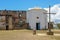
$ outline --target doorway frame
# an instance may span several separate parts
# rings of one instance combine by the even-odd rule
[[[40,23],[36,23],[36,30],[40,30]]]

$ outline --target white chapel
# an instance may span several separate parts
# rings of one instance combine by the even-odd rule
[[[47,16],[46,12],[47,14],[47,11],[38,7],[34,7],[36,8],[32,8],[28,10],[26,14],[27,22],[28,24],[29,22],[29,27],[32,29],[37,30],[44,29],[48,29],[48,25]]]

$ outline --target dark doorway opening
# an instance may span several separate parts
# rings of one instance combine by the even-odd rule
[[[36,30],[40,30],[40,23],[36,23]]]
[[[7,26],[6,24],[6,30],[10,29],[9,28],[8,24]]]
[[[10,29],[9,28],[9,24],[8,26],[9,23],[8,20],[9,16],[7,14],[6,16],[6,30]]]

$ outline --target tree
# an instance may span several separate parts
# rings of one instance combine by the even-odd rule
[[[57,24],[57,25],[60,30],[60,23]]]

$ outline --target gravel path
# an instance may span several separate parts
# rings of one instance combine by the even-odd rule
[[[38,33],[35,35],[33,35],[31,31],[23,31],[17,30],[19,31],[0,31],[0,40],[60,40],[60,34],[55,34],[52,36],[51,34],[50,36],[45,34],[46,33]]]

